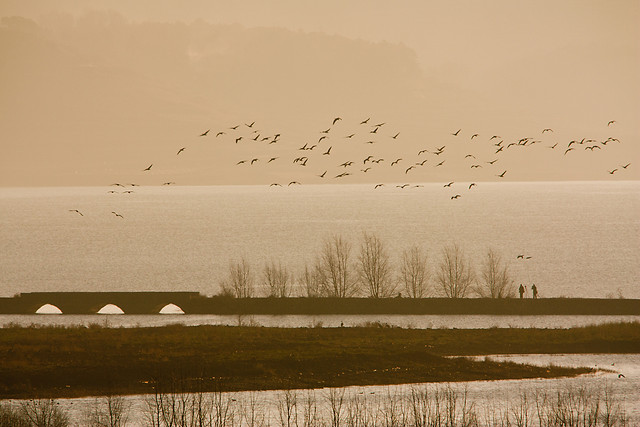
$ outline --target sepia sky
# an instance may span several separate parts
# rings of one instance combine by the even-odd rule
[[[572,180],[639,180],[640,168],[640,3],[636,1],[364,1],[248,0],[244,1],[92,0],[26,1],[4,0],[0,3],[0,186],[85,186],[124,182],[150,186],[172,181],[179,185],[323,183]]]

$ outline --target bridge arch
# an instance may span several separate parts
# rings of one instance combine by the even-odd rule
[[[160,314],[174,315],[177,314],[185,314],[184,310],[176,304],[172,303],[169,303],[165,305],[157,312]]]
[[[55,305],[48,303],[46,303],[42,305],[34,312],[37,314],[63,314],[62,310]]]
[[[122,309],[117,305],[112,303],[107,303],[109,304],[106,304],[95,313],[98,314],[125,314],[124,310]]]

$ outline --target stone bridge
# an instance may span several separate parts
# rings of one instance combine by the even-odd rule
[[[23,314],[33,314],[47,304],[57,307],[64,314],[96,314],[103,308],[110,304],[117,306],[126,314],[157,314],[166,306],[172,304],[178,307],[185,313],[193,312],[194,308],[204,297],[197,292],[33,292],[31,293],[22,293],[12,298],[5,298],[0,303],[0,313]]]

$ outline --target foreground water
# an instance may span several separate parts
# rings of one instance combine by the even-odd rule
[[[231,259],[247,258],[258,278],[263,264],[272,259],[279,260],[298,275],[317,255],[324,239],[337,233],[354,243],[354,256],[363,231],[376,233],[385,241],[396,267],[402,250],[418,243],[429,253],[432,274],[445,244],[458,243],[477,268],[488,247],[494,247],[509,263],[516,283],[536,284],[542,297],[613,297],[640,298],[640,182],[566,182],[558,183],[480,183],[457,200],[451,200],[450,190],[437,183],[401,190],[391,185],[375,190],[372,185],[329,185],[280,188],[261,186],[197,187],[134,187],[131,194],[108,194],[115,187],[71,188],[0,188],[0,296],[32,291],[157,291],[188,290],[210,295],[218,293]]]
[[[470,408],[478,415],[481,425],[486,425],[484,421],[487,416],[507,413],[512,417],[518,409],[526,408],[531,418],[535,417],[538,406],[551,407],[563,393],[569,393],[574,401],[566,409],[577,409],[581,403],[594,404],[598,395],[602,399],[606,392],[627,416],[627,426],[640,426],[640,355],[565,354],[561,355],[513,355],[489,356],[494,359],[537,364],[543,366],[553,364],[567,366],[589,366],[605,370],[575,378],[565,378],[549,380],[512,380],[467,382],[447,385],[412,384],[392,386],[349,387],[342,389],[297,390],[288,394],[282,391],[240,392],[236,393],[206,394],[206,398],[212,398],[213,411],[224,409],[226,423],[221,425],[251,425],[248,418],[252,415],[256,425],[287,425],[281,417],[287,406],[285,402],[295,402],[293,409],[301,426],[307,402],[311,399],[317,407],[318,416],[325,421],[323,425],[329,425],[337,402],[340,402],[340,421],[346,426],[350,417],[354,417],[356,410],[372,419],[377,416],[376,425],[389,425],[389,418],[395,414],[396,425],[402,425],[400,416],[409,416],[412,392],[429,390],[433,399],[435,390],[451,390],[457,393],[456,411],[460,412],[465,402],[461,399],[466,396],[466,409]],[[130,426],[148,426],[149,408],[153,406],[153,396],[138,395],[126,397]],[[70,412],[76,425],[85,425],[88,411],[104,402],[93,398],[63,399],[59,401],[62,408]],[[192,396],[174,395],[166,397],[173,399],[174,407],[178,407]],[[600,411],[606,411],[603,399]],[[21,401],[8,401],[16,405]],[[526,395],[527,401],[521,399]]]
[[[61,326],[66,327],[99,325],[105,327],[153,327],[177,324],[188,326],[207,325],[254,326],[292,328],[307,327],[348,327],[374,325],[421,329],[439,328],[452,329],[523,328],[548,328],[559,329],[617,322],[640,322],[640,315],[610,316],[575,315],[522,316],[508,315],[318,315],[314,316],[310,315],[46,315],[0,315],[0,327],[17,326]]]

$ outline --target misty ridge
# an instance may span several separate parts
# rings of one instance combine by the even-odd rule
[[[91,12],[75,18],[69,15],[50,16],[39,23],[20,17],[4,17],[0,28],[3,56],[12,59],[5,64],[3,90],[12,110],[17,107],[43,109],[59,107],[59,99],[63,98],[68,119],[78,122],[106,114],[119,118],[135,115],[144,117],[155,112],[155,118],[170,113],[185,116],[215,108],[225,112],[275,110],[281,116],[299,113],[300,107],[317,111],[334,107],[364,109],[391,101],[405,105],[421,92],[422,77],[414,51],[400,45],[352,40],[343,37],[273,28],[245,28],[239,25],[216,25],[199,21],[192,23],[130,23],[114,12]]]

